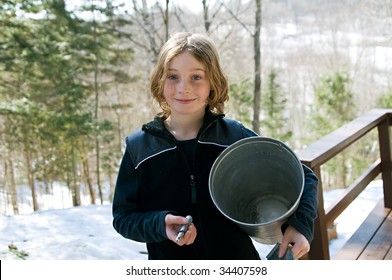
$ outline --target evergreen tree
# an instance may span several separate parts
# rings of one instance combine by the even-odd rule
[[[270,137],[278,139],[282,141],[287,142],[292,136],[292,132],[287,130],[286,126],[287,124],[287,114],[286,109],[287,99],[284,97],[280,87],[277,81],[277,74],[276,70],[272,69],[268,75],[268,80],[265,89],[263,90],[262,107],[262,111],[264,114],[264,118],[261,123],[262,123],[262,127],[266,129],[265,134]]]
[[[41,10],[43,7],[34,5],[32,1],[6,1],[2,5],[0,22],[1,20],[2,31],[0,35],[1,47],[0,58],[0,113],[2,117],[2,121],[4,134],[7,134],[5,147],[11,152],[16,147],[22,150],[23,160],[22,168],[21,172],[26,173],[27,183],[31,190],[34,211],[39,209],[35,188],[35,160],[38,148],[37,142],[32,140],[39,139],[40,121],[44,116],[43,110],[41,110],[40,98],[36,94],[34,86],[40,78],[40,74],[37,70],[38,66],[37,46],[39,43],[36,35],[39,28],[35,21],[25,15],[33,15]]]
[[[253,97],[252,95],[253,85],[248,79],[237,83],[231,83],[229,87],[231,102],[231,117],[238,120],[248,126],[252,124],[251,114],[252,110],[252,103]]]
[[[316,130],[317,134],[316,136],[319,137],[331,132],[354,118],[355,106],[353,99],[353,94],[349,89],[350,80],[347,74],[345,73],[336,72],[333,76],[326,76],[322,78],[320,84],[316,86],[315,93],[315,101],[313,117],[313,123],[312,127]]]
[[[1,110],[5,118],[6,126],[13,130],[12,139],[8,140],[20,143],[23,148],[27,178],[32,191],[34,211],[39,209],[35,193],[36,181],[51,181],[49,172],[56,174],[58,179],[67,178],[68,184],[72,191],[75,205],[80,205],[80,194],[77,176],[78,149],[80,140],[90,133],[92,120],[86,100],[85,88],[77,78],[80,71],[78,65],[74,60],[74,53],[69,44],[72,32],[72,20],[67,12],[63,1],[46,1],[39,4],[35,2],[22,1],[21,5],[13,7],[23,12],[21,18],[15,13],[11,19],[19,25],[8,25],[6,42],[8,46],[3,66],[4,72],[3,86],[1,90],[4,102]]]
[[[392,88],[390,88],[388,92],[380,96],[377,101],[377,106],[381,107],[382,108],[392,108]]]
[[[312,127],[316,134],[317,139],[335,130],[351,120],[355,117],[356,108],[353,99],[353,93],[349,90],[350,80],[346,73],[338,72],[331,76],[322,77],[320,84],[315,89],[315,104],[312,116]],[[356,177],[356,175],[361,173],[361,169],[372,162],[373,157],[369,157],[371,144],[371,139],[364,139],[363,142],[354,145],[330,161],[323,165],[324,175],[323,181],[326,188],[340,188],[347,187],[351,179]]]
[[[72,191],[74,205],[81,205],[80,188],[83,179],[80,174],[85,175],[92,199],[94,204],[94,192],[88,166],[88,154],[93,148],[90,144],[96,139],[102,139],[102,146],[97,140],[96,153],[101,149],[105,151],[103,147],[112,145],[114,132],[112,123],[108,120],[99,118],[99,98],[105,94],[110,95],[107,89],[117,84],[129,82],[130,78],[123,66],[131,60],[132,50],[128,47],[124,47],[124,40],[129,34],[121,30],[128,22],[117,15],[111,1],[97,1],[105,4],[102,9],[92,5],[91,9],[98,10],[102,17],[99,21],[80,19],[74,14],[67,11],[64,0],[38,2],[23,0],[2,2],[0,22],[3,28],[0,37],[0,122],[2,126],[2,139],[6,140],[1,149],[10,152],[15,151],[15,147],[22,147],[24,161],[22,166],[32,193],[34,210],[38,210],[39,206],[36,196],[36,181],[45,182],[49,187],[52,180],[64,180]],[[114,165],[119,155],[107,159]],[[109,148],[103,155],[108,158],[111,152]],[[100,169],[99,156],[97,156],[97,173]],[[98,178],[101,203],[103,199]]]
[[[83,82],[89,87],[91,100],[93,105],[93,112],[95,131],[94,137],[95,147],[95,177],[101,203],[104,201],[101,178],[101,169],[104,167],[106,171],[113,172],[113,168],[116,163],[115,159],[120,158],[119,150],[114,154],[109,150],[102,149],[102,144],[108,145],[114,138],[114,128],[111,120],[103,118],[102,101],[105,96],[109,98],[111,93],[109,89],[116,88],[120,84],[128,83],[131,78],[124,67],[131,61],[133,52],[127,41],[132,35],[126,31],[131,22],[123,15],[121,16],[118,12],[123,5],[115,5],[110,1],[84,1],[79,10],[87,14],[87,19],[81,22],[74,35],[73,44],[79,51],[79,61],[84,70]],[[121,106],[106,98],[105,103],[117,108],[121,108]]]

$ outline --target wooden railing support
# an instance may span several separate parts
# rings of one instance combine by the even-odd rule
[[[392,208],[392,158],[390,128],[392,124],[392,109],[374,109],[369,112],[359,117],[320,139],[297,153],[302,163],[311,168],[319,179],[318,194],[319,203],[318,208],[318,216],[315,221],[314,232],[314,238],[312,242],[310,251],[307,255],[307,259],[312,259],[319,260],[330,259],[328,233],[328,227],[332,225],[334,221],[353,201],[367,186],[376,177],[381,174],[383,183],[384,203],[386,208]],[[321,179],[321,166],[360,139],[376,128],[378,129],[378,137],[380,153],[380,158],[374,163],[349,186],[340,198],[335,201],[325,210],[324,206],[323,191],[323,183]]]
[[[326,224],[324,205],[323,193],[323,189],[321,179],[318,186],[318,215],[315,221],[314,228],[314,238],[311,244],[311,249],[308,255],[309,259],[316,260],[321,260],[330,259],[329,251],[328,247],[329,245],[328,234]],[[318,178],[321,178],[321,174],[320,165],[313,170]]]
[[[384,206],[388,208],[392,208],[392,165],[391,146],[390,127],[392,119],[388,118],[381,123],[378,127],[379,140],[380,146],[381,170],[381,174],[383,182],[384,202]]]

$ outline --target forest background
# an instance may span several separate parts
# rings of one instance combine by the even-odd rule
[[[356,117],[375,107],[392,107],[392,0],[200,0],[190,1],[170,0],[96,1],[46,0],[0,0],[0,213],[4,215],[18,214],[47,208],[46,198],[51,195],[56,187],[69,194],[73,206],[111,203],[117,171],[124,149],[124,138],[153,118],[157,111],[149,92],[149,77],[161,46],[172,33],[178,31],[202,32],[210,35],[217,44],[223,65],[230,79],[230,99],[226,113],[227,117],[237,119],[260,134],[280,139],[295,150],[299,150]],[[326,164],[322,170],[324,189],[344,188],[370,163],[378,156],[377,137],[372,134]]]

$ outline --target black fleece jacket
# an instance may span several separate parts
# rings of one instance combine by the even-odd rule
[[[123,237],[137,241],[147,243],[149,259],[260,259],[250,237],[234,223],[222,215],[213,203],[209,193],[208,180],[211,168],[215,160],[225,148],[239,140],[257,135],[238,122],[226,118],[222,115],[216,116],[206,112],[204,123],[198,135],[193,156],[193,163],[189,164],[184,153],[180,148],[177,141],[166,129],[161,119],[157,118],[143,126],[141,130],[126,138],[126,147],[118,173],[113,203],[113,226]],[[309,168],[304,165],[305,184],[299,207],[282,227],[283,232],[288,225],[292,225],[299,231],[311,242],[313,235],[313,223],[316,216],[317,204],[317,178]],[[179,246],[167,239],[165,228],[164,219],[168,213],[185,216],[192,215],[198,234],[194,244],[186,246]]]

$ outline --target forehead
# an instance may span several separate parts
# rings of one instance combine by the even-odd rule
[[[206,70],[205,63],[204,63],[198,59],[197,59],[195,55],[188,51],[185,51],[175,56],[169,61],[168,66],[168,70],[185,69],[194,69],[201,70],[205,71]]]

